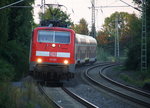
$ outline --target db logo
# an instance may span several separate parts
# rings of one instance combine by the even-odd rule
[[[48,59],[51,61],[57,61],[57,59]]]
[[[50,56],[55,57],[57,56],[57,52],[50,52]]]

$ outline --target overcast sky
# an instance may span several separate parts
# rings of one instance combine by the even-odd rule
[[[78,24],[80,19],[83,18],[85,18],[89,25],[89,29],[91,26],[91,9],[88,8],[91,7],[91,0],[45,0],[47,4],[48,3],[52,3],[64,5],[67,9],[62,7],[63,10],[67,12],[67,13],[71,15],[71,20],[76,24]],[[130,7],[124,7],[120,8],[100,8],[97,10],[96,11],[96,26],[97,30],[101,28],[102,24],[104,24],[104,20],[105,18],[110,16],[113,13],[117,11],[122,12],[120,11],[124,12],[133,13],[137,14],[138,17],[139,13],[137,10],[136,10]],[[119,0],[95,0],[96,4],[95,6],[127,6],[127,5],[123,3]],[[42,10],[38,7],[34,8],[35,23],[39,23],[38,12]],[[127,3],[133,6],[137,6],[131,1],[133,0],[123,0]],[[38,6],[36,5],[41,4],[41,0],[35,0],[35,6]]]

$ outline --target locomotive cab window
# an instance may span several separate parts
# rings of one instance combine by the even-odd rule
[[[38,42],[44,42],[47,43],[45,42],[49,43],[53,42],[53,31],[47,31],[42,30],[38,31]]]
[[[70,32],[55,32],[55,43],[62,43],[66,44],[70,43]]]
[[[38,33],[38,42],[49,43],[56,43],[69,44],[70,42],[70,32],[57,31],[53,31],[39,30]]]

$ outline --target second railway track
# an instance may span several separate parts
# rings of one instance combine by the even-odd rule
[[[99,71],[100,72],[94,71],[91,70],[95,68],[95,67],[99,67],[98,66],[94,66],[86,70],[85,75],[86,79],[87,79],[91,82],[97,86],[102,88],[108,91],[118,95],[126,99],[141,105],[145,107],[149,107],[150,105],[150,99],[149,94],[137,89],[130,87],[124,85],[113,80],[109,78],[105,75],[106,70],[110,67],[117,65],[118,64],[106,64],[104,66],[100,65],[101,66],[102,66]]]

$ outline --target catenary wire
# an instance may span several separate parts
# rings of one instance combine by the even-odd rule
[[[8,5],[6,5],[2,7],[0,7],[0,10],[3,9],[7,8],[14,5],[24,1],[25,0],[22,0],[15,2]]]

